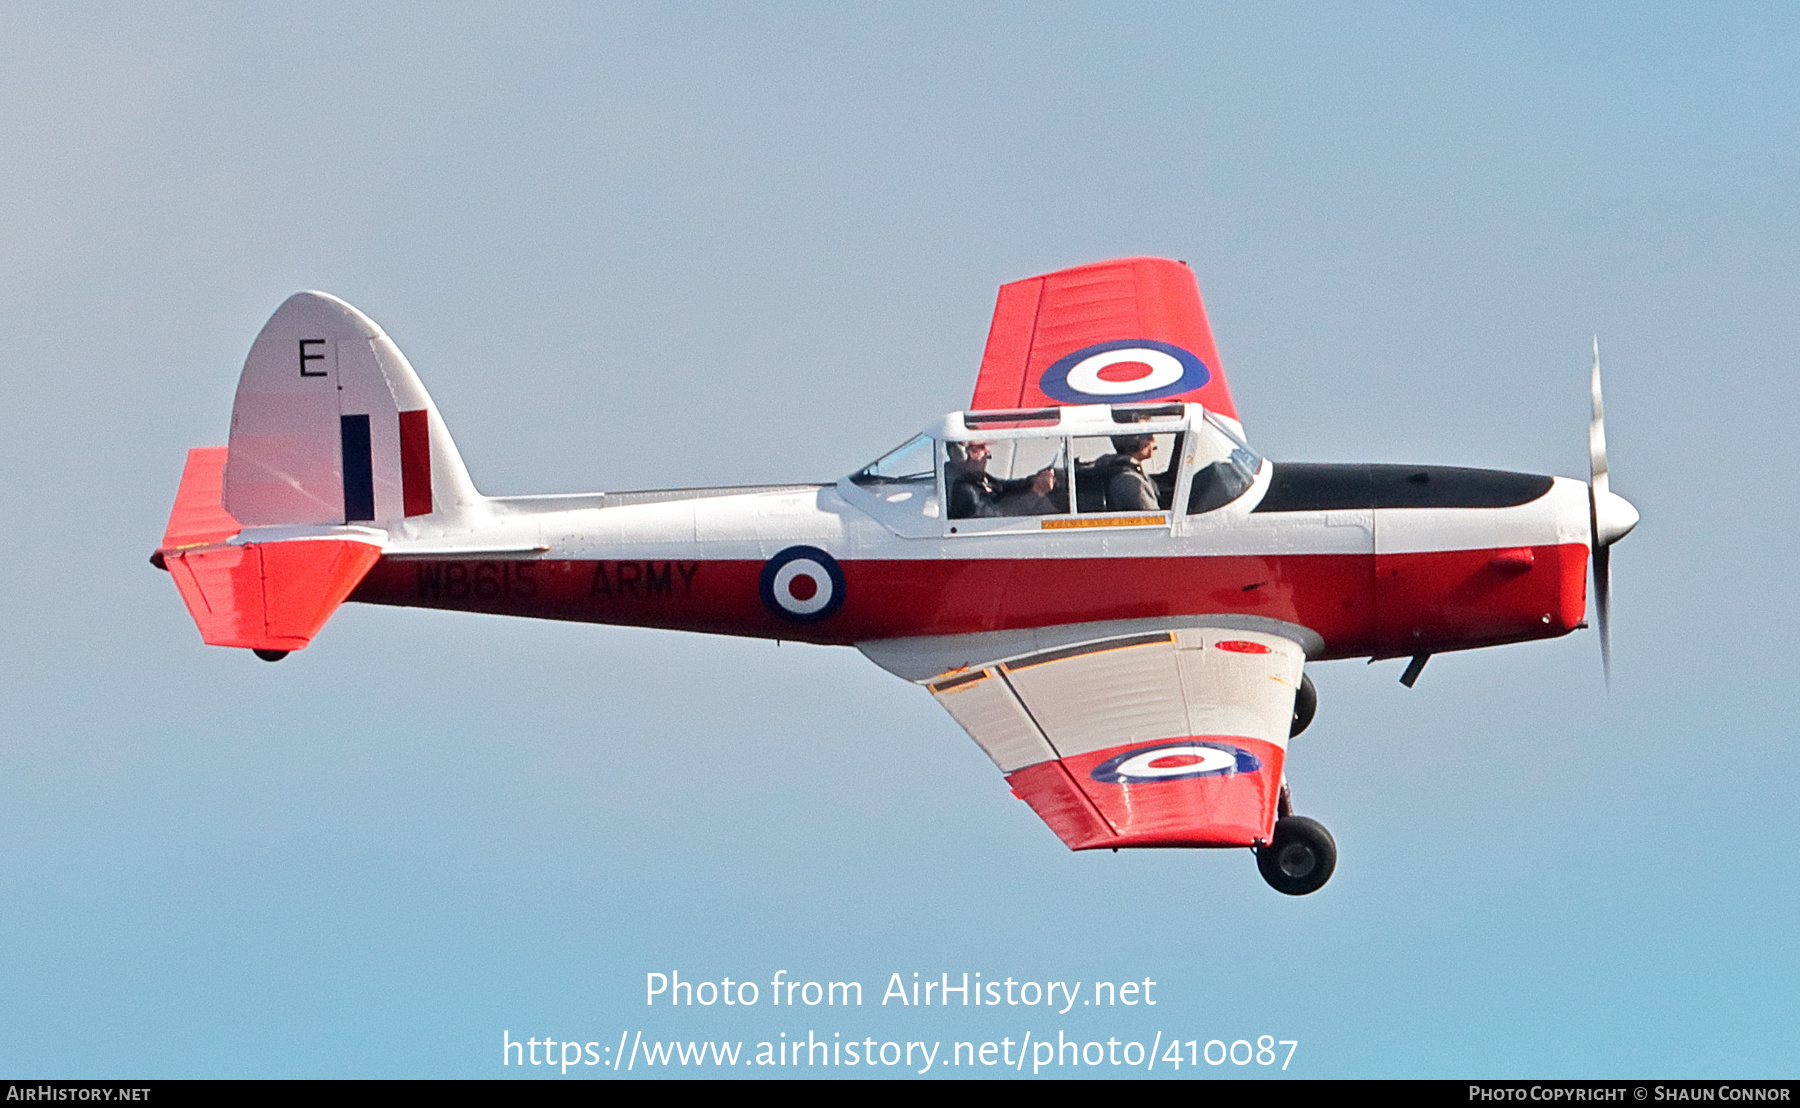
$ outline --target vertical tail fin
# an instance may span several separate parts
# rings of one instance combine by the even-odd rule
[[[469,512],[482,502],[431,399],[403,355],[378,325],[343,300],[318,292],[300,292],[281,304],[252,345],[237,388],[228,447],[191,450],[167,532],[152,562],[170,572],[206,643],[251,648],[270,660],[306,646],[381,556],[381,531],[395,537],[440,534],[465,528]],[[253,529],[285,525],[299,532],[259,532]]]
[[[295,293],[277,309],[252,345],[237,388],[223,488],[223,506],[245,526],[368,524],[394,532],[429,533],[446,528],[481,500],[436,408],[404,355],[375,322],[348,303],[322,292]]]

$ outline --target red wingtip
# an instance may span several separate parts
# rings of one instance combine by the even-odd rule
[[[1230,418],[1237,417],[1195,278],[1186,264],[1165,259],[1136,257],[1089,264],[1002,285],[971,408],[989,410],[1076,403],[1132,402],[1147,399],[1193,401]],[[1124,358],[1134,343],[1151,351],[1145,357],[1165,361],[1169,373],[1136,394],[1116,387],[1082,389],[1079,374],[1069,375],[1067,360],[1113,351]]]

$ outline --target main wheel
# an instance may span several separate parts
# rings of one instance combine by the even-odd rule
[[[1334,838],[1323,825],[1307,817],[1290,816],[1277,820],[1271,844],[1256,850],[1258,868],[1266,882],[1277,891],[1292,896],[1306,895],[1320,889],[1334,872],[1337,854]]]
[[[255,648],[253,652],[255,656],[264,661],[269,662],[276,662],[286,657],[289,652],[284,650],[278,650]]]
[[[1302,682],[1296,693],[1290,732],[1290,738],[1297,736],[1306,729],[1314,717],[1317,706],[1317,692],[1310,676],[1303,673]]]

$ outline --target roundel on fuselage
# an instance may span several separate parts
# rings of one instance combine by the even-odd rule
[[[1185,394],[1204,386],[1211,378],[1210,370],[1195,354],[1181,347],[1145,338],[1109,341],[1079,349],[1054,362],[1041,376],[1037,387],[1051,399],[1070,404],[1116,403],[1145,401]]]
[[[812,546],[798,545],[784,549],[766,562],[760,577],[760,594],[765,607],[774,615],[790,622],[807,623],[823,620],[836,612],[843,602],[845,594],[845,578],[837,561],[827,552]]]

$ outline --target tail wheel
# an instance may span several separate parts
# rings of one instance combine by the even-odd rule
[[[1256,851],[1258,868],[1266,882],[1278,892],[1293,896],[1310,894],[1323,886],[1335,870],[1337,851],[1333,837],[1323,825],[1307,817],[1288,816],[1277,821],[1272,842]]]
[[[252,650],[256,657],[266,662],[275,662],[279,661],[287,656],[289,652],[284,650],[277,650],[256,648]]]
[[[1308,727],[1316,712],[1318,699],[1316,689],[1309,675],[1303,673],[1300,687],[1296,690],[1290,734],[1290,738],[1297,736]]]

